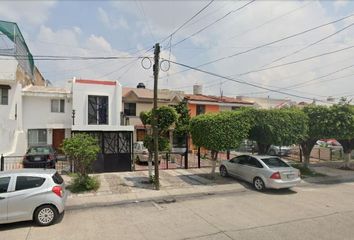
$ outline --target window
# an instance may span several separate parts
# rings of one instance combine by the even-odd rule
[[[63,179],[57,171],[52,177],[52,178],[54,182],[54,183],[59,184],[61,184],[65,181]]]
[[[232,106],[231,109],[233,110],[237,110],[241,108],[240,106]]]
[[[249,164],[248,163],[248,156],[243,156],[245,155],[237,157],[238,164],[245,165]]]
[[[52,99],[51,102],[51,112],[60,113],[64,113],[65,105],[65,100],[63,99]]]
[[[9,177],[4,177],[0,178],[0,193],[6,193],[8,189],[9,183],[11,178]]]
[[[205,112],[205,105],[197,105],[196,108],[196,115],[204,114]]]
[[[127,116],[136,116],[136,103],[124,103],[124,114]]]
[[[9,86],[0,85],[0,105],[8,105],[8,98]]]
[[[262,164],[256,159],[252,157],[250,157],[248,163],[248,165],[254,167],[259,168],[263,168]]]
[[[93,125],[107,125],[108,123],[108,96],[90,96],[92,95],[88,96],[88,124]]]
[[[45,129],[29,129],[28,132],[28,145],[31,146],[42,145],[46,145],[47,143],[47,130]]]
[[[279,158],[275,157],[271,158],[262,158],[262,160],[267,166],[271,168],[284,167],[290,167],[290,166]]]
[[[43,184],[45,180],[45,178],[28,176],[18,176],[16,180],[16,187],[15,189],[16,191],[28,189],[40,187]]]

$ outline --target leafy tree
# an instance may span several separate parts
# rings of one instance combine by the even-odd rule
[[[332,129],[330,130],[338,136],[334,137],[340,142],[343,148],[343,152],[347,155],[345,159],[345,163],[344,167],[349,168],[351,157],[351,153],[354,147],[354,108],[345,102],[342,102],[342,104],[332,106],[330,109],[332,113],[331,116],[331,123],[326,127]]]
[[[165,137],[169,129],[177,120],[178,116],[176,111],[174,108],[167,106],[161,106],[156,111],[157,119],[158,137],[159,151],[167,151],[170,147],[168,139]],[[154,150],[154,145],[153,136],[150,134],[145,136],[144,141],[144,146],[148,149],[149,153],[149,157],[148,161],[149,167],[149,175],[151,179],[152,173],[152,167],[151,169],[152,162],[152,158]],[[152,110],[147,112],[140,112],[140,118],[145,127],[152,124],[152,115],[153,117]]]
[[[74,180],[74,189],[83,190],[89,190],[96,189],[100,186],[98,180],[90,177],[88,175],[92,170],[92,164],[96,159],[100,149],[97,143],[96,139],[87,134],[80,133],[75,135],[71,138],[65,139],[63,143],[62,150],[69,158],[74,164],[75,171],[77,176]]]
[[[214,179],[215,175],[215,171],[218,152],[230,149],[237,148],[243,139],[247,138],[247,135],[251,126],[249,118],[242,112],[229,111],[225,112],[221,112],[216,114],[207,114],[199,115],[191,119],[190,125],[190,129],[193,143],[197,146],[206,148],[212,151],[212,168],[211,175]]]
[[[188,107],[186,101],[181,101],[177,106],[176,104],[175,109],[178,115],[178,118],[175,125],[175,129],[174,134],[176,134],[179,136],[184,136],[189,133],[190,127],[190,119],[191,119]]]
[[[308,128],[307,125],[307,119],[305,114],[299,110],[294,108],[287,108],[283,109],[273,109],[269,110],[255,109],[244,109],[243,111],[251,118],[253,118],[251,128],[249,132],[249,139],[257,142],[259,150],[259,154],[266,154],[272,144],[280,146],[286,146],[300,142],[300,140],[304,139],[307,133]]]
[[[327,138],[331,138],[335,137],[336,133],[334,129],[332,117],[332,113],[331,109],[325,106],[310,105],[303,108],[302,110],[307,117],[308,123],[308,131],[307,135],[300,143],[301,147],[304,157],[304,167],[308,167],[311,152],[318,139]]]

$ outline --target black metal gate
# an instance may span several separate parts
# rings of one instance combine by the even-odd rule
[[[93,164],[93,168],[94,172],[113,172],[132,171],[132,153],[133,155],[132,146],[132,132],[128,131],[76,131],[72,134],[79,133],[86,133],[96,138],[101,150],[98,155],[97,159]]]

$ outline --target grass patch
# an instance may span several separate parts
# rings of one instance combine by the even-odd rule
[[[302,164],[292,164],[292,167],[299,169],[301,174],[301,178],[314,177],[321,177],[326,176],[326,175],[319,173],[318,173],[314,171],[309,168],[304,167]]]
[[[72,176],[72,180],[70,185],[67,187],[71,192],[76,193],[84,192],[89,191],[96,191],[98,190],[100,186],[100,182],[98,178],[99,177],[81,176],[80,176],[76,174]]]

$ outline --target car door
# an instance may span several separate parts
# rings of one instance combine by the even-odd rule
[[[251,182],[253,182],[254,177],[262,175],[261,174],[262,168],[263,168],[262,164],[255,158],[251,156],[249,156],[247,163],[245,166],[245,174],[244,176],[246,181]]]
[[[13,191],[9,193],[8,198],[8,221],[23,221],[32,219],[32,212],[35,207],[42,202],[43,193],[44,193],[48,190],[40,187],[44,184],[46,179],[42,177],[36,176],[27,176],[17,176],[15,180]]]
[[[9,176],[3,176],[1,177],[0,178],[0,223],[6,222],[7,221],[8,207],[8,193],[10,185],[11,179],[11,177]]]
[[[238,160],[235,166],[235,171],[240,178],[244,179],[245,177],[245,167],[247,164],[248,160],[248,156],[246,155],[242,155],[238,157],[237,156]]]

